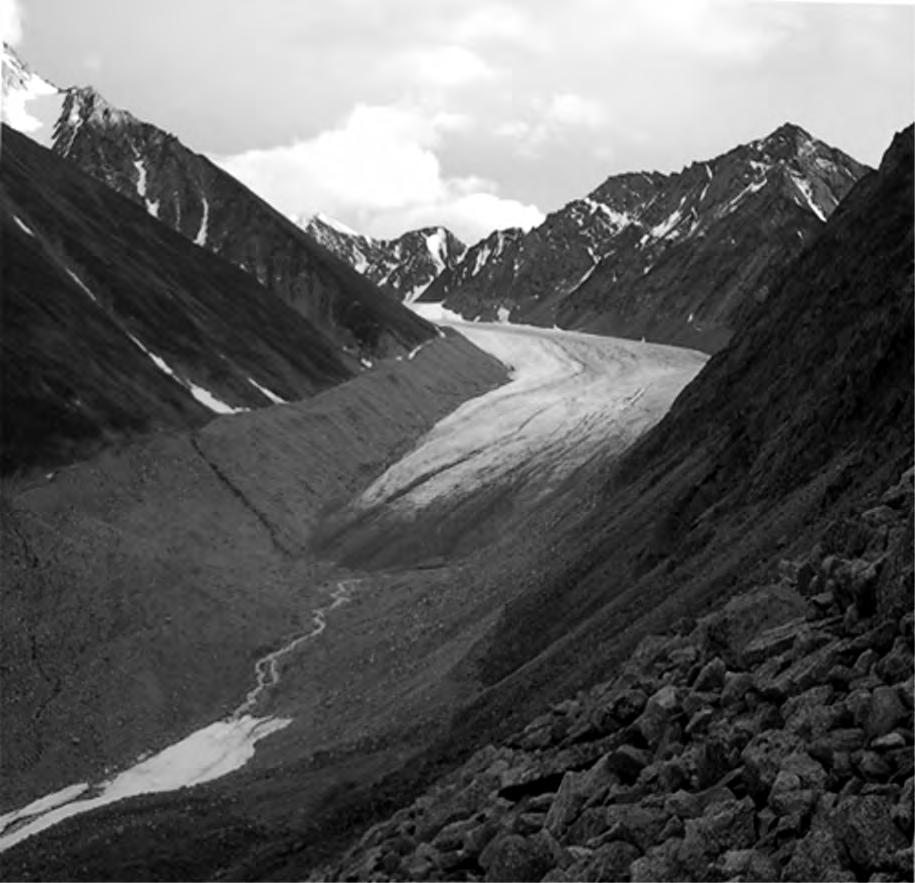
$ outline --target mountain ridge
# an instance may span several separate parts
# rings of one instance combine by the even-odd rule
[[[585,196],[548,215],[543,224],[522,235],[506,230],[493,259],[493,236],[471,248],[454,271],[446,271],[421,295],[420,301],[438,301],[468,319],[494,319],[501,313],[512,321],[651,340],[714,351],[721,348],[753,303],[764,299],[775,274],[809,242],[842,196],[867,168],[793,124],[783,124],[766,137],[741,145],[711,160],[691,163],[678,173],[634,172],[611,176]]]
[[[430,226],[408,231],[393,239],[378,239],[360,234],[318,212],[300,226],[317,241],[381,288],[387,290],[406,303],[411,303],[419,297],[441,272],[455,266],[466,251],[466,246],[449,230],[442,226]]]

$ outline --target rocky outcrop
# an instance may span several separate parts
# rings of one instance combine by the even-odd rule
[[[507,318],[511,321],[582,330],[686,346],[713,352],[722,348],[746,313],[767,297],[778,273],[810,243],[837,205],[867,168],[794,124],[784,124],[767,136],[704,162],[694,163],[677,173],[636,172],[612,176],[585,197],[571,201],[529,232],[501,231],[473,247],[453,270],[443,272],[420,299],[440,302],[469,319]]]
[[[360,234],[319,213],[302,225],[306,232],[327,249],[377,285],[407,303],[416,300],[441,272],[454,268],[466,251],[466,246],[446,228],[439,226],[412,230],[392,239],[378,239]]]
[[[879,506],[864,511],[798,561],[782,561],[776,580],[733,598],[724,608],[667,634],[646,637],[614,678],[553,707],[502,743],[488,745],[389,820],[368,830],[337,866],[321,872],[342,880],[871,880],[911,880],[913,863],[913,611],[898,600],[912,591],[913,466],[885,493]]]
[[[206,157],[192,151],[175,136],[108,103],[94,88],[66,89],[62,111],[54,132],[53,151],[132,201],[195,244],[235,264],[319,328],[322,333],[356,357],[367,359],[406,352],[435,335],[434,329],[345,263],[315,242],[307,233]]]

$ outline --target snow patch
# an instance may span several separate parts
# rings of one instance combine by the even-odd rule
[[[134,164],[137,174],[137,179],[136,186],[137,192],[140,197],[145,199],[147,188],[147,171],[142,159],[135,159]]]
[[[65,94],[52,84],[27,69],[7,46],[3,43],[1,60],[3,85],[0,106],[0,119],[15,129],[45,147],[51,147],[53,142],[53,127],[62,112]]]
[[[426,246],[432,258],[437,273],[441,273],[445,268],[445,263],[443,256],[446,251],[446,245],[445,233],[442,228],[438,228],[435,232],[425,237]]]
[[[315,219],[337,231],[346,235],[360,238],[364,238],[361,235],[351,228],[339,221],[326,215],[321,212],[314,214]]]
[[[242,767],[253,757],[255,743],[290,724],[292,719],[274,718],[258,718],[246,716],[219,721],[198,731],[102,784],[100,793],[87,799],[73,800],[88,789],[86,784],[74,785],[42,800],[57,799],[57,806],[33,821],[17,828],[10,833],[0,837],[0,852],[69,818],[132,796],[165,792],[198,785],[221,777]],[[70,792],[66,803],[60,806],[64,792]]]
[[[684,194],[677,208],[665,220],[649,230],[649,233],[655,238],[676,238],[669,236],[682,218],[682,208],[688,195]]]
[[[510,308],[503,306],[499,306],[497,309],[497,318],[498,322],[504,324],[508,324],[511,311]]]
[[[208,202],[205,197],[202,196],[202,214],[201,223],[193,243],[199,246],[206,246],[208,225]]]
[[[17,216],[13,214],[13,219],[18,226],[26,233],[30,236],[35,237],[35,233]]]
[[[151,351],[133,335],[128,332],[128,336],[137,347],[148,356],[158,369],[185,388],[195,399],[209,409],[218,414],[235,414],[249,411],[249,408],[242,407],[236,408],[227,404],[206,389],[180,377],[168,364],[165,360]]]
[[[275,404],[287,404],[288,402],[258,383],[252,378],[248,377],[247,379],[249,383],[271,401]]]
[[[792,172],[790,174],[791,178],[807,205],[821,221],[826,222],[827,218],[824,213],[814,200],[812,189],[809,182],[805,179]]]
[[[616,226],[617,230],[621,230],[635,222],[634,218],[626,212],[621,212],[616,210],[605,204],[595,200],[590,197],[585,197],[582,201],[588,206],[592,214],[600,213]]]
[[[72,270],[67,269],[67,273],[73,280],[90,298],[93,302],[98,303],[96,296],[92,292]]]

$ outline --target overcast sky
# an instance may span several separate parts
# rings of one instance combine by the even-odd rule
[[[544,214],[589,191],[611,173],[646,169],[672,171],[763,135],[788,119],[861,160],[876,165],[894,133],[912,120],[915,11],[912,6],[709,0],[242,0],[0,0],[5,31],[27,63],[59,86],[93,84],[108,100],[177,135],[187,146],[211,156],[288,214],[309,215],[320,209],[365,233],[387,237],[421,225],[443,222],[471,243],[494,228],[537,223]]]

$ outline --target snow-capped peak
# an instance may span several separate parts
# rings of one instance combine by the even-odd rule
[[[53,84],[30,70],[9,45],[3,42],[0,60],[2,67],[2,99],[0,103],[0,117],[2,121],[46,147],[51,146],[54,124],[60,114],[64,93]]]
[[[356,237],[365,239],[369,238],[357,232],[340,221],[325,214],[319,211],[313,215],[313,219],[318,222],[348,236]]]

